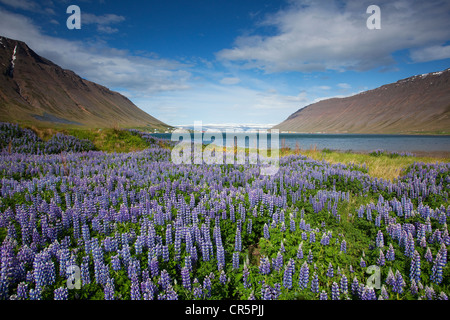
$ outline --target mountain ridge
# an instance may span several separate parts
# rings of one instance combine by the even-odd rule
[[[66,125],[89,127],[133,127],[166,129],[170,126],[141,110],[126,97],[102,85],[82,78],[72,71],[61,67],[35,52],[24,42],[0,36],[0,121],[9,122],[17,122],[23,124],[32,124],[58,126]]]
[[[427,134],[431,133],[450,134],[450,68],[440,71],[432,72],[401,79],[396,82],[388,84],[344,98],[333,98],[322,100],[299,109],[273,128],[282,131],[291,131],[305,133],[346,133]]]

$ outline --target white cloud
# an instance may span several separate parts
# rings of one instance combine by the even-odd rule
[[[233,85],[238,84],[241,80],[239,78],[235,77],[226,77],[220,80],[221,85],[222,84],[227,85]]]
[[[432,46],[415,50],[411,52],[411,57],[414,62],[424,62],[437,60],[446,59],[450,58],[450,45],[446,46],[435,45],[437,46]]]
[[[123,91],[129,92],[129,96],[149,96],[159,92],[175,90],[183,90],[189,88],[187,82],[191,75],[187,65],[172,60],[134,56],[125,50],[120,50],[104,46],[89,45],[80,41],[71,41],[55,37],[44,35],[31,19],[18,14],[0,10],[0,31],[2,36],[26,42],[30,47],[40,55],[54,62],[64,68],[72,70],[82,77],[111,88],[119,88]]]
[[[350,89],[351,87],[351,85],[347,83],[338,83],[337,86],[342,89]]]
[[[450,10],[450,1],[403,1],[381,0],[377,2],[381,9],[381,30],[369,30],[366,26],[366,20],[370,15],[366,13],[367,7],[374,1],[296,1],[292,0],[289,8],[267,16],[261,25],[275,27],[276,31],[274,35],[258,34],[238,37],[233,48],[222,50],[216,54],[221,61],[238,63],[244,68],[256,68],[268,72],[299,71],[304,72],[330,70],[358,70],[362,71],[391,65],[396,63],[392,55],[395,51],[411,49],[413,59],[424,59],[420,52],[430,50],[434,52],[433,58],[447,57],[448,47],[435,47],[449,40],[450,20],[447,15]]]
[[[283,95],[274,90],[262,90],[259,88],[250,88],[239,85],[230,86],[226,85],[217,85],[210,83],[192,86],[190,89],[183,92],[172,92],[167,94],[155,96],[151,99],[137,99],[138,105],[143,107],[146,110],[152,110],[152,115],[164,120],[168,123],[181,123],[180,116],[183,116],[186,120],[182,122],[186,124],[201,120],[205,123],[215,123],[219,120],[224,123],[228,122],[235,123],[242,121],[241,123],[278,123],[284,120],[290,114],[296,111],[301,107],[309,103],[305,92],[295,95]]]
[[[107,14],[99,16],[90,13],[86,13],[82,12],[81,19],[82,25],[87,24],[93,24],[97,25],[97,31],[110,34],[115,33],[119,31],[119,29],[111,27],[110,25],[119,23],[125,21],[125,17],[113,14]]]
[[[81,18],[83,23],[88,24],[98,24],[105,25],[122,22],[125,21],[125,17],[114,14],[106,14],[99,16],[93,14],[87,13],[82,12]]]
[[[0,0],[0,3],[4,4],[11,7],[15,9],[20,9],[30,11],[34,11],[38,9],[38,5],[33,1],[25,0]]]

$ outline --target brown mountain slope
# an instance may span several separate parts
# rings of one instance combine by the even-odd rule
[[[168,128],[169,126],[146,113],[133,104],[130,100],[118,93],[98,84],[83,79],[70,70],[64,70],[52,62],[38,55],[23,42],[0,37],[0,121],[17,122],[25,124],[58,125],[82,125],[88,127],[109,127],[113,126],[130,127]]]
[[[283,122],[273,127],[282,131],[292,131],[306,133],[380,133],[395,134],[443,133],[450,134],[450,68],[443,71],[414,76],[349,97],[328,99],[307,106],[299,110],[290,116]]]

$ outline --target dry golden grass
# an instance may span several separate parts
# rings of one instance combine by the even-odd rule
[[[402,157],[392,158],[384,155],[380,156],[372,156],[368,154],[344,152],[330,151],[323,152],[319,150],[314,146],[309,149],[303,149],[297,148],[294,150],[282,150],[281,155],[296,154],[301,154],[316,160],[324,160],[330,163],[334,164],[338,163],[349,164],[351,163],[361,165],[365,164],[368,169],[368,172],[371,176],[392,181],[400,176],[403,170],[415,162],[433,163],[440,162],[450,162],[450,158],[444,157]]]

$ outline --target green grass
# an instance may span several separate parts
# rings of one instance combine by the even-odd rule
[[[68,134],[75,136],[81,139],[88,139],[92,141],[98,150],[108,152],[128,152],[139,151],[144,149],[148,147],[148,143],[140,137],[133,134],[125,130],[115,129],[101,129],[81,130],[71,129],[73,130],[68,130]]]
[[[87,139],[93,142],[97,150],[107,152],[115,152],[120,153],[138,151],[148,148],[148,143],[140,137],[129,132],[127,130],[114,128],[98,129],[89,129],[67,128],[62,129],[52,128],[43,128],[32,126],[28,127],[36,132],[39,137],[45,141],[49,140],[51,137],[57,133],[61,133],[74,136],[80,139]]]

